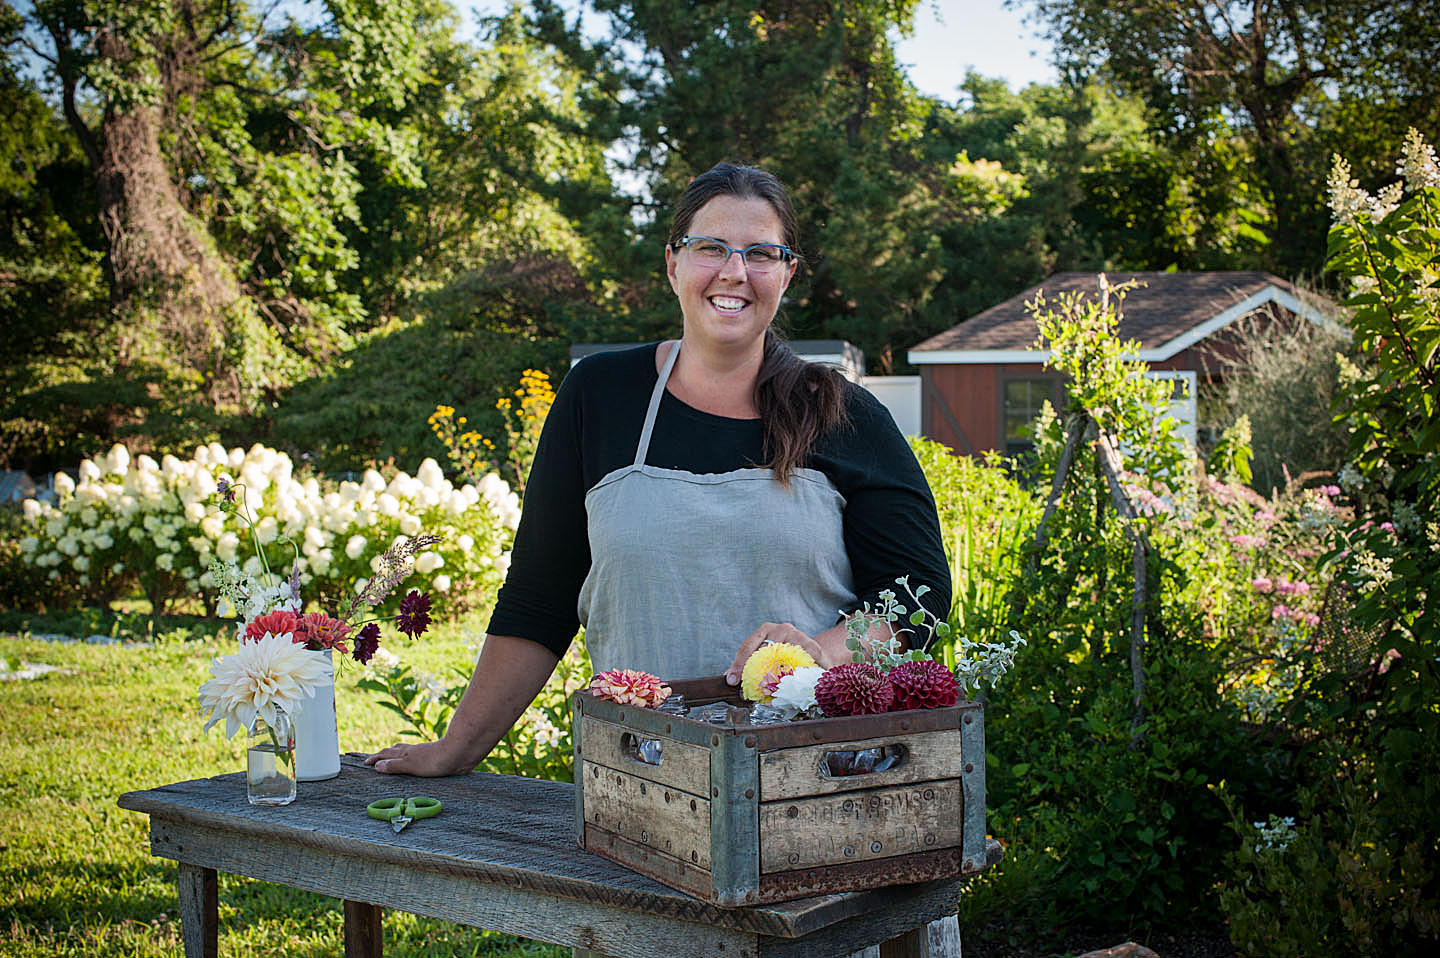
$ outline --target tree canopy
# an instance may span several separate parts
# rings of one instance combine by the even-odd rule
[[[347,404],[376,401],[375,370],[392,368],[388,348],[442,401],[492,405],[524,363],[561,373],[568,343],[643,340],[673,333],[679,320],[659,263],[670,206],[690,177],[723,159],[768,166],[794,191],[806,264],[782,312],[791,336],[846,338],[865,350],[871,372],[903,371],[907,347],[1061,269],[1271,268],[1297,279],[1320,272],[1325,156],[1342,141],[1362,177],[1382,174],[1405,122],[1433,132],[1440,97],[1427,61],[1435,27],[1411,5],[1270,0],[1176,4],[1035,0],[1029,5],[1057,40],[1063,81],[1019,90],[973,75],[951,101],[919,93],[896,58],[895,40],[913,29],[918,0],[720,0],[681,8],[664,0],[584,0],[588,21],[553,0],[518,3],[465,35],[448,0],[123,0],[44,0],[0,7],[0,85],[11,108],[0,120],[9,165],[0,169],[1,455],[8,464],[51,469],[114,437],[163,450],[214,437],[285,439],[299,449],[333,449],[327,468],[424,448],[424,389],[361,416]]]

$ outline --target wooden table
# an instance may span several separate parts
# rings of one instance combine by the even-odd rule
[[[691,958],[846,955],[879,942],[885,958],[926,958],[925,924],[956,909],[962,880],[948,880],[740,909],[714,907],[576,847],[571,784],[479,773],[436,779],[379,775],[353,755],[343,757],[341,775],[327,782],[301,783],[297,800],[288,807],[248,805],[242,772],[122,794],[119,806],[149,815],[152,853],[178,862],[180,908],[186,958],[214,958],[218,949],[217,871],[238,874],[344,899],[346,958],[377,958],[381,953],[381,908],[391,908],[625,958]],[[402,834],[366,815],[366,804],[381,797],[430,794],[445,803],[442,815],[414,822]]]

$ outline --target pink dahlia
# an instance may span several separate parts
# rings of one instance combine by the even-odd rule
[[[831,717],[884,713],[889,710],[896,692],[887,677],[876,666],[866,663],[845,663],[827,670],[815,684],[815,700],[825,715]]]
[[[304,644],[304,625],[301,615],[285,610],[276,610],[256,618],[247,627],[242,641],[258,641],[266,634],[281,635],[288,634],[292,636],[296,644]]]
[[[323,613],[307,613],[303,617],[306,647],[313,650],[332,649],[344,654],[349,652],[346,642],[351,630],[350,626],[346,623]]]
[[[657,677],[646,672],[616,669],[598,674],[591,680],[590,691],[594,696],[624,705],[636,705],[642,707],[653,708],[665,702],[672,690]]]
[[[889,673],[889,680],[894,689],[894,698],[890,707],[891,711],[914,709],[931,709],[953,705],[958,700],[959,684],[955,676],[941,663],[931,660],[903,662]]]

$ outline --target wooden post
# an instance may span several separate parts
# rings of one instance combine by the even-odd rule
[[[1106,477],[1115,507],[1132,542],[1132,565],[1135,582],[1132,597],[1130,660],[1133,687],[1132,742],[1140,737],[1140,728],[1144,718],[1144,694],[1145,690],[1144,661],[1146,610],[1148,602],[1147,536],[1133,524],[1138,515],[1120,480],[1121,459],[1115,438],[1102,431],[1096,442],[1098,459]]]
[[[218,958],[218,883],[216,870],[179,862],[178,867],[178,893],[185,958]]]
[[[879,958],[930,958],[928,927],[921,926],[905,934],[881,943],[879,947]]]
[[[382,913],[380,906],[347,899],[343,901],[345,958],[381,958],[383,950]]]

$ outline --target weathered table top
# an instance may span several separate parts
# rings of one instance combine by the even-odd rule
[[[713,906],[576,847],[571,784],[481,773],[430,779],[378,774],[350,754],[334,780],[301,784],[296,802],[280,808],[249,805],[242,772],[122,794],[119,806],[150,815],[152,852],[191,866],[247,876],[330,895],[611,954],[673,956],[842,954],[895,937],[955,910],[962,880],[956,879],[735,909]],[[394,795],[430,795],[445,803],[439,817],[415,821],[400,834],[366,814],[367,803]]]

